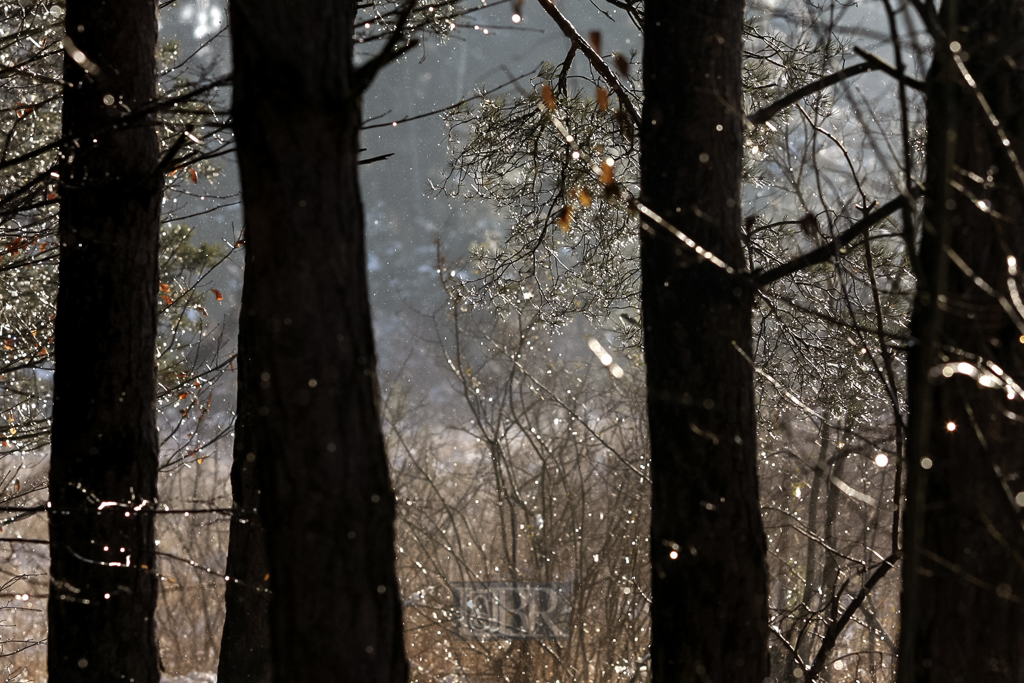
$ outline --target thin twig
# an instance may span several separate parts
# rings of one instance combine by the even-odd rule
[[[473,101],[487,97],[495,92],[515,83],[532,74],[536,70],[531,71],[511,79],[491,89],[482,91],[472,96],[463,99],[453,104],[420,114],[412,115],[384,123],[368,124],[361,125],[361,130],[367,130],[385,127],[396,127],[401,124],[421,119],[455,110]],[[383,114],[372,118],[379,118],[387,113]]]

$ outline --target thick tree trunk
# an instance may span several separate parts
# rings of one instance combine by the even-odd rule
[[[260,500],[255,459],[248,460],[246,456],[255,452],[254,429],[258,421],[265,419],[259,415],[260,399],[259,395],[260,379],[250,351],[252,337],[260,331],[255,316],[245,314],[239,322],[239,371],[235,431],[231,477],[234,512],[231,520],[229,550],[226,573],[230,578],[225,595],[225,619],[218,670],[218,683],[272,683],[272,672],[269,606],[270,602],[269,579],[270,567],[266,552],[265,530],[257,512]],[[246,297],[251,288],[243,293],[242,311],[251,311],[251,304]]]
[[[117,127],[128,112],[137,112],[155,97],[156,5],[150,0],[68,0],[62,132],[71,141],[62,149],[59,234],[61,247],[55,340],[56,362],[50,480],[51,565],[48,652],[50,682],[134,680],[139,683],[156,683],[159,677],[153,617],[157,596],[152,509],[155,503],[158,447],[155,423],[155,350],[158,274],[159,211],[162,189],[157,137],[151,119],[134,119],[127,127]]]
[[[652,456],[653,502],[651,548],[653,570],[652,651],[653,681],[718,681],[762,683],[768,673],[765,539],[760,513],[756,467],[756,438],[751,366],[739,351],[751,355],[752,290],[739,279],[694,253],[676,238],[656,226],[646,226],[641,236],[642,291]],[[740,175],[743,137],[741,90],[743,0],[691,3],[674,0],[649,0],[646,5],[644,63],[644,105],[641,164],[643,202],[738,271],[745,269],[741,241]]]
[[[246,462],[255,462],[260,490],[259,513],[266,531],[272,595],[270,609],[274,679],[277,683],[336,680],[398,682],[407,678],[393,540],[394,503],[379,417],[375,357],[366,281],[362,206],[357,181],[357,137],[360,124],[359,95],[352,64],[352,31],[356,0],[235,0],[231,7],[235,67],[234,116],[246,218],[246,267],[242,315],[247,336],[239,362],[243,390],[254,393],[257,419],[245,423]]]
[[[1024,573],[1021,562],[1024,550],[1020,505],[1014,501],[1024,464],[1021,395],[1010,401],[987,363],[993,363],[1019,383],[1024,374],[1020,329],[997,301],[947,258],[949,247],[980,277],[1008,299],[1009,256],[1024,264],[1024,187],[994,127],[966,83],[947,46],[940,45],[928,77],[927,187],[920,261],[919,290],[914,309],[909,364],[910,426],[900,681],[1024,681]],[[984,0],[962,4],[957,18],[955,4],[946,0],[940,18],[950,42],[958,40],[965,63],[1019,155],[1024,143],[1024,44],[1024,4],[1019,0]],[[985,368],[998,388],[983,388],[975,378],[956,373],[955,362]]]

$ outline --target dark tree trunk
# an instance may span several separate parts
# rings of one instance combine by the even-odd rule
[[[270,619],[275,682],[336,680],[398,682],[407,678],[393,540],[394,503],[379,417],[376,367],[366,280],[362,206],[357,181],[357,136],[360,125],[359,92],[352,64],[352,31],[356,0],[235,0],[231,7],[235,68],[234,113],[246,219],[246,267],[242,313],[247,336],[239,362],[242,390],[254,393],[255,419],[244,423],[245,462],[255,462],[260,491],[259,514],[266,531],[271,590]]]
[[[945,45],[940,45],[927,80],[928,125],[926,197],[920,259],[919,290],[913,315],[908,374],[910,418],[900,681],[1024,681],[1024,568],[1024,535],[1019,504],[1014,502],[1024,464],[1020,395],[1008,402],[1006,388],[983,388],[974,377],[942,373],[943,365],[963,362],[976,367],[990,361],[1019,382],[1024,373],[1021,331],[997,300],[978,287],[970,276],[951,264],[946,249],[950,248],[979,276],[1008,300],[1008,256],[1024,266],[1024,187],[999,137]],[[1019,155],[1024,143],[1024,4],[1018,0],[983,0],[962,4],[957,18],[955,4],[946,0],[940,18],[950,42],[959,40],[962,58]]]
[[[155,423],[155,350],[158,274],[157,265],[162,174],[158,170],[158,141],[150,118],[134,118],[129,126],[117,127],[128,111],[136,113],[155,97],[156,6],[152,0],[68,0],[62,132],[71,139],[62,149],[59,235],[61,247],[55,340],[56,364],[50,480],[51,565],[48,652],[50,682],[134,680],[139,683],[156,683],[159,677],[153,615],[157,594],[154,566],[154,532],[152,510],[155,503],[158,447]]]
[[[768,673],[765,542],[758,496],[752,368],[740,351],[751,356],[752,290],[740,279],[699,256],[665,230],[649,224],[641,234],[642,291],[652,456],[653,501],[651,551],[653,570],[652,641],[653,680],[657,683],[672,681],[762,682]],[[744,270],[741,237],[740,176],[743,134],[741,75],[743,0],[691,3],[674,0],[649,0],[645,6],[644,105],[641,164],[643,202],[740,273]]]
[[[225,619],[218,670],[218,683],[272,683],[272,673],[269,607],[270,603],[269,580],[270,566],[267,558],[265,532],[258,514],[259,488],[255,470],[255,456],[251,461],[245,456],[255,452],[253,439],[257,422],[265,418],[259,415],[260,399],[259,395],[260,379],[250,351],[251,341],[259,329],[255,316],[243,315],[239,322],[239,369],[235,431],[231,477],[234,512],[230,526],[230,539],[226,573],[231,579],[226,588],[225,599]],[[243,292],[242,311],[250,311],[251,304],[247,298],[250,288]]]

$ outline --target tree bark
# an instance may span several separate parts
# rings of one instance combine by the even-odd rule
[[[394,503],[379,416],[376,365],[366,281],[363,215],[357,179],[357,138],[360,125],[359,84],[351,62],[355,0],[235,0],[231,7],[235,67],[234,114],[246,220],[246,264],[241,327],[249,333],[238,362],[243,391],[254,393],[258,418],[244,424],[245,461],[255,463],[260,495],[259,514],[266,532],[271,584],[270,621],[274,678],[276,682],[333,680],[395,682],[407,680],[393,539]]]
[[[653,569],[652,652],[653,681],[720,681],[762,683],[768,672],[765,542],[758,495],[752,368],[740,352],[751,355],[752,288],[651,223],[641,233],[642,292],[652,456],[653,501],[651,551]],[[739,272],[744,270],[741,237],[740,177],[743,135],[741,89],[743,0],[688,4],[674,0],[650,0],[646,3],[641,171],[642,202]]]
[[[159,212],[162,190],[158,143],[151,117],[118,127],[125,115],[149,104],[155,96],[156,4],[146,0],[69,0],[66,9],[67,30],[63,100],[63,132],[69,142],[62,148],[59,233],[61,252],[55,328],[55,377],[50,479],[50,576],[48,658],[50,682],[134,680],[139,683],[157,683],[159,675],[153,616],[157,594],[152,513],[156,497],[158,444],[155,421],[155,352],[158,274]]]
[[[1018,381],[1024,374],[1021,331],[998,302],[948,259],[949,249],[1002,296],[1009,299],[1008,278],[1020,281],[1008,266],[1008,257],[1024,258],[1024,187],[1000,137],[955,63],[949,44],[958,40],[964,62],[1018,153],[1024,143],[1024,66],[1024,4],[1018,0],[985,0],[957,5],[946,0],[939,17],[947,42],[939,45],[927,79],[928,128],[927,177],[918,292],[913,313],[908,372],[910,409],[902,630],[899,681],[1024,681],[1024,574],[1021,562],[1024,546],[1020,507],[1014,500],[1024,462],[1020,399],[1007,400],[1007,388],[982,388],[975,377],[942,373],[942,364],[963,362],[975,367],[989,361]]]
[[[225,594],[225,619],[218,668],[218,683],[271,683],[273,679],[271,659],[269,565],[266,549],[265,531],[258,513],[260,500],[255,458],[248,460],[246,456],[255,452],[254,434],[256,426],[261,419],[259,394],[260,380],[250,349],[252,338],[259,330],[255,316],[246,313],[252,308],[247,297],[252,288],[243,290],[242,310],[244,314],[239,321],[238,375],[236,417],[231,477],[233,508],[226,573],[230,578]]]

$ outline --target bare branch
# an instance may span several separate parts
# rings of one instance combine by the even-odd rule
[[[869,63],[873,65],[875,70],[879,70],[884,72],[901,82],[905,86],[909,86],[920,92],[924,92],[926,87],[924,82],[906,75],[903,71],[901,63],[894,67],[875,55],[866,51],[856,45],[853,49],[856,54],[864,59]],[[902,58],[897,61],[902,62]]]
[[[840,634],[874,587],[894,566],[896,562],[900,557],[899,553],[894,553],[888,557],[878,566],[846,608],[843,613],[829,628],[824,637],[820,648],[807,674],[807,678],[813,682],[823,669],[828,655],[834,646]]]
[[[920,81],[902,74],[896,69],[879,58],[855,47],[856,53],[867,61],[862,62],[845,68],[806,85],[748,116],[748,121],[756,125],[765,123],[786,108],[807,96],[816,93],[851,77],[879,69],[918,90],[923,90],[924,84]]]
[[[393,153],[387,153],[382,155],[377,156],[363,159],[359,159],[357,163],[359,165],[365,165],[377,162],[386,160],[395,154]]]
[[[828,87],[851,77],[873,70],[874,66],[867,62],[863,62],[846,68],[804,86],[769,105],[749,115],[748,120],[755,125],[765,123],[785,108],[797,102],[807,96],[818,92]]]
[[[815,249],[786,263],[768,270],[761,270],[752,274],[753,281],[758,288],[762,288],[786,276],[808,267],[827,261],[838,253],[840,248],[848,244],[875,225],[907,205],[908,197],[901,195],[868,214],[845,231],[826,244]],[[914,199],[922,193],[919,187],[912,192]]]
[[[404,53],[418,45],[418,41],[411,39],[403,46],[399,46],[399,42],[402,38],[416,4],[416,0],[408,0],[395,21],[395,25],[383,49],[375,56],[356,70],[354,76],[354,88],[357,93],[362,93],[369,87],[377,73],[386,65]]]
[[[799,653],[783,634],[775,624],[769,624],[770,632],[775,635],[782,644],[783,644],[794,660],[801,668],[806,668]]]
[[[587,58],[591,65],[609,85],[618,97],[623,107],[628,113],[636,125],[640,126],[641,116],[621,82],[601,56],[583,37],[572,24],[556,7],[552,0],[537,0],[546,13],[552,18],[562,31]]]

